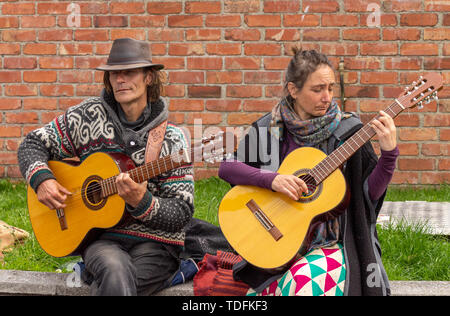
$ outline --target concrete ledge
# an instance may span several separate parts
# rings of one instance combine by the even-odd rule
[[[0,270],[0,295],[30,295],[53,296],[85,296],[89,295],[89,287],[81,282],[75,273],[71,274],[9,270]],[[450,281],[390,281],[392,296],[450,296]],[[179,285],[168,288],[156,294],[156,296],[193,296],[193,289],[192,282]]]

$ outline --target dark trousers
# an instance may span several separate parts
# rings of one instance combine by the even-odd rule
[[[149,242],[131,243],[105,239],[101,239],[92,243],[85,251],[83,257],[87,272],[91,274],[93,279],[91,286],[91,295],[102,296],[123,296],[150,295],[164,288],[167,284],[168,279],[176,272],[179,267],[179,261],[178,257],[179,253],[178,247],[150,241]]]

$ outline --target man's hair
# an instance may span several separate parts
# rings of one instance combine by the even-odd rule
[[[309,75],[316,71],[320,65],[328,65],[332,70],[333,67],[327,56],[314,50],[303,50],[297,47],[293,47],[292,50],[294,55],[288,65],[285,77],[285,82],[284,89],[288,96],[289,94],[287,88],[289,82],[294,83],[297,88],[301,90]]]
[[[144,79],[149,73],[152,77],[152,83],[147,87],[147,100],[151,102],[158,100],[163,92],[163,86],[164,74],[158,70],[152,67],[147,67],[142,69],[144,73]],[[106,91],[113,96],[114,96],[112,87],[110,81],[109,77],[110,75],[108,70],[104,72],[103,80]]]

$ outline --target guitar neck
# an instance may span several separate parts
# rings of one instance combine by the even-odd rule
[[[155,177],[170,170],[177,168],[188,163],[193,160],[193,150],[190,150],[190,154],[187,150],[184,149],[171,155],[166,156],[153,161],[147,163],[143,165],[130,170],[126,172],[134,182],[141,183],[147,180]],[[117,175],[103,180],[100,183],[102,190],[102,196],[106,197],[117,193],[116,181]]]
[[[346,161],[360,148],[376,134],[369,122],[365,125],[328,156],[313,168],[310,170],[309,174],[313,177],[317,184],[321,183],[326,178]],[[393,118],[394,118],[405,109],[397,100],[384,111]],[[379,115],[374,118],[375,119],[379,118]]]

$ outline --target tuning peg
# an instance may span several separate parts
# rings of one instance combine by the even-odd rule
[[[423,104],[421,100],[419,103],[418,101],[418,106],[417,104],[418,109],[422,109],[423,108]]]
[[[430,96],[427,96],[424,100],[425,103],[427,104],[431,102],[431,100]]]

